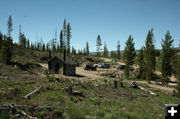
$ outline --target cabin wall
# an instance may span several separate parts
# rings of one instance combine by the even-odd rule
[[[75,75],[76,73],[75,74],[76,70],[76,66],[74,65],[66,65],[66,75]]]
[[[76,74],[76,66],[74,65],[66,64],[66,68],[64,70],[64,62],[63,62],[58,58],[55,57],[55,58],[48,62],[48,69],[50,73],[60,73],[66,75],[71,75],[71,76]],[[56,64],[59,64],[59,72],[56,72]],[[65,72],[62,71],[65,70]]]
[[[55,73],[56,65],[57,64],[59,64],[59,72],[63,73],[63,62],[57,58],[55,58],[51,60],[48,64],[48,69],[50,72],[51,73]]]

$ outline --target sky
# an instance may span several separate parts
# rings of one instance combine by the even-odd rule
[[[121,49],[122,51],[130,34],[134,39],[136,49],[140,49],[144,45],[147,34],[150,29],[153,28],[154,37],[156,49],[161,49],[161,43],[164,38],[165,33],[169,30],[174,40],[174,47],[177,47],[180,42],[180,0],[0,0],[0,30],[3,34],[7,34],[7,23],[9,15],[13,16],[12,17],[13,23],[13,31],[12,36],[14,41],[18,42],[19,25],[22,24],[22,30],[30,41],[34,42],[42,38],[45,43],[50,41],[55,35],[56,28],[59,40],[59,34],[62,28],[64,19],[71,24],[72,30],[71,46],[73,45],[77,49],[83,49],[85,46],[87,40],[90,47],[90,51],[92,52],[96,51],[96,41],[98,34],[100,34],[103,46],[105,41],[109,50],[116,50],[118,40],[120,41]]]

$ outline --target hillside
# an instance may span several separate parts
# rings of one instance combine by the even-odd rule
[[[42,63],[46,64],[46,60],[42,61],[42,57],[46,57],[47,53],[41,54],[43,53],[36,52],[31,55],[29,50],[25,49],[26,50],[21,50],[21,53],[16,53],[13,57],[13,61],[11,65],[6,65],[0,62],[0,101],[1,107],[9,108],[9,105],[13,105],[17,110],[23,110],[27,114],[33,117],[53,119],[55,118],[76,119],[117,119],[115,118],[124,119],[146,119],[144,118],[153,119],[160,119],[164,118],[164,108],[165,104],[179,103],[180,99],[171,95],[162,93],[160,91],[152,89],[159,96],[154,96],[144,91],[130,87],[128,83],[124,82],[123,81],[124,87],[120,87],[119,82],[117,88],[114,88],[113,81],[111,77],[105,76],[98,78],[94,80],[85,80],[74,77],[67,77],[59,75],[57,81],[57,76],[51,74],[47,76],[47,69],[39,65]],[[0,117],[5,118],[27,118],[17,111],[15,112],[12,110],[0,110]],[[39,87],[41,87],[39,91],[31,96],[30,98],[26,99],[23,97]],[[70,86],[76,94],[69,92]],[[18,52],[19,48],[14,51]],[[81,57],[84,61],[86,58]],[[143,86],[148,87],[147,84]]]

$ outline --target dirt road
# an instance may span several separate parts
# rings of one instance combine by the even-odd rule
[[[102,76],[100,76],[100,74],[108,72],[110,72],[117,71],[115,72],[121,75],[124,72],[122,71],[114,69],[116,68],[106,69],[98,68],[97,71],[88,71],[83,69],[83,67],[76,67],[76,72],[77,76],[68,76],[66,77],[74,78],[82,80],[96,80],[100,78],[102,78]],[[151,87],[162,91],[162,92],[169,93],[173,93],[174,88],[170,87],[162,86],[154,84],[149,84],[145,81],[137,81],[137,83],[140,83],[145,84]],[[48,64],[45,64],[41,63],[40,65],[46,69],[48,69]],[[107,61],[111,61],[110,59],[104,58],[102,59],[105,59]],[[117,63],[121,64],[123,63],[119,62]],[[174,81],[174,76],[173,79]],[[159,73],[158,71],[157,73]]]
[[[141,84],[145,84],[153,88],[160,90],[165,93],[170,94],[172,94],[175,89],[175,88],[163,86],[152,84],[150,84],[145,81],[136,81],[136,82]]]

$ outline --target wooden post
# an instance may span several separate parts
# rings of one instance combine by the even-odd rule
[[[123,83],[124,82],[120,81],[120,87],[123,87]]]
[[[114,88],[117,88],[117,80],[114,80]]]

